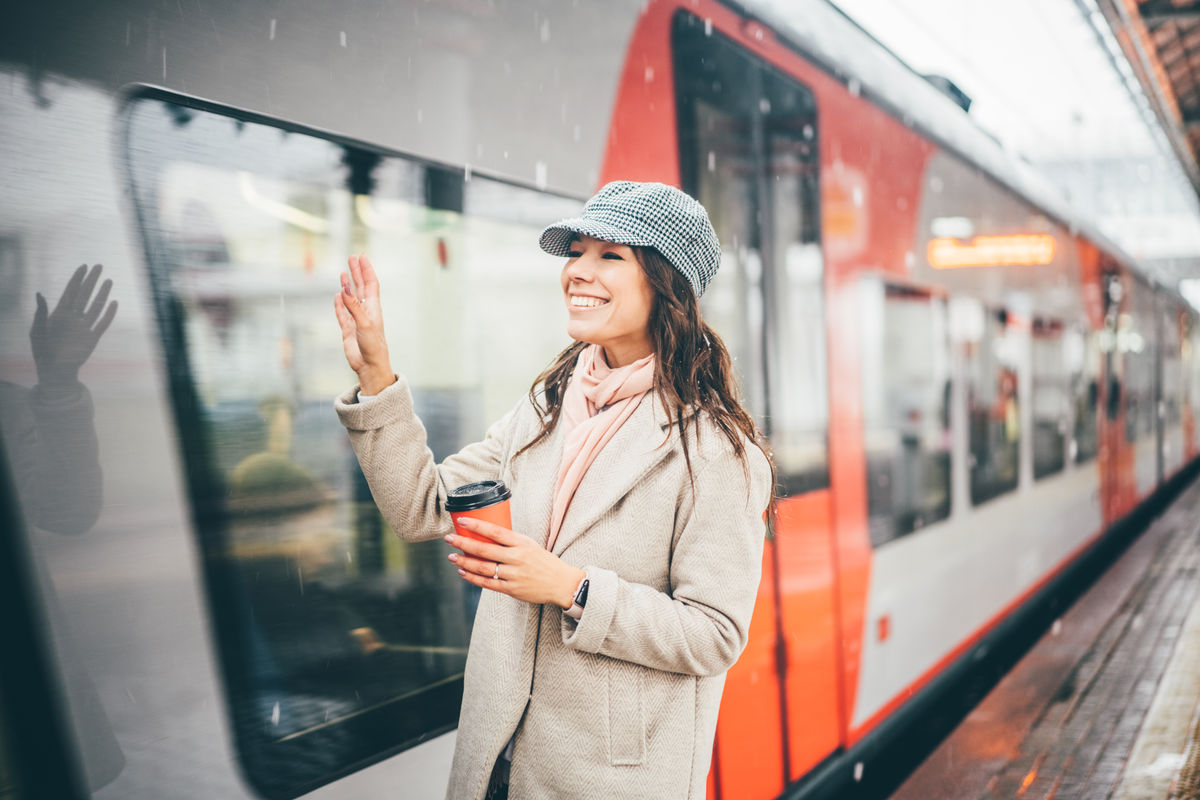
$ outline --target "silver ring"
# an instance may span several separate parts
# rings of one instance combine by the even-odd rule
[[[499,570],[500,566],[499,562],[496,562],[494,575],[493,576],[493,580],[500,580],[499,574]]]

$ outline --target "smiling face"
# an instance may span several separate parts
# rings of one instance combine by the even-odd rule
[[[561,279],[568,313],[567,332],[571,338],[603,347],[607,363],[614,368],[628,364],[653,352],[653,342],[648,329],[654,294],[641,265],[630,247],[580,235],[571,242],[567,262],[563,269]]]

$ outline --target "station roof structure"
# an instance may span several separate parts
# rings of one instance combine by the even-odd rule
[[[1162,129],[1171,143],[1196,193],[1200,195],[1200,55],[1200,0],[1095,0],[1099,10],[1109,22],[1125,56],[1150,100]],[[1183,280],[1200,278],[1200,259],[1194,258],[1161,263],[1159,269],[1167,279]]]

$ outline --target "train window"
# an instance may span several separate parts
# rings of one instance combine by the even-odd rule
[[[1070,377],[1073,412],[1073,436],[1070,447],[1075,463],[1083,463],[1094,459],[1098,451],[1099,431],[1099,403],[1102,360],[1098,334],[1069,328],[1064,334],[1064,355],[1067,373]]]
[[[961,345],[965,370],[969,457],[970,494],[973,504],[979,504],[1016,488],[1019,480],[1020,420],[1018,393],[1018,342],[1008,314],[1004,309],[989,309],[976,301],[956,297],[952,314],[954,338]]]
[[[823,293],[823,262],[819,239],[819,200],[816,105],[811,91],[758,60],[690,14],[677,13],[673,37],[683,186],[708,208],[723,247],[723,265],[704,299],[704,316],[725,339],[736,362],[749,405],[770,437],[783,495],[790,495],[828,486],[828,404]]]
[[[1034,478],[1041,478],[1061,471],[1065,466],[1067,444],[1069,397],[1069,378],[1066,370],[1067,344],[1061,321],[1040,319],[1034,319],[1032,334],[1032,373],[1031,377],[1033,429],[1032,433]]]
[[[446,567],[444,543],[405,544],[382,521],[331,406],[333,396],[354,382],[341,353],[331,302],[347,254],[368,250],[380,273],[392,360],[407,375],[434,454],[440,458],[481,437],[487,422],[503,415],[566,340],[561,326],[546,324],[544,310],[560,302],[559,263],[535,246],[543,224],[577,212],[579,202],[193,104],[148,90],[127,106],[126,159],[164,341],[166,361],[239,754],[250,781],[268,797],[295,796],[352,769],[453,728],[458,717],[467,644],[477,593]]]
[[[866,452],[869,528],[872,545],[877,547],[893,539],[947,517],[950,510],[950,351],[945,300],[928,292],[887,284],[870,278],[862,286],[863,374],[862,378]]]

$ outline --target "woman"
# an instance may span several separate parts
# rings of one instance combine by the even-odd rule
[[[773,472],[751,419],[736,399],[728,354],[718,336],[700,320],[698,299],[719,266],[719,244],[703,206],[671,186],[621,181],[608,184],[586,204],[580,217],[557,222],[541,234],[542,249],[567,259],[560,278],[573,342],[534,383],[529,395],[473,445],[435,466],[405,384],[392,371],[380,321],[378,281],[367,258],[352,258],[335,303],[347,358],[361,383],[335,402],[381,512],[396,531],[412,541],[445,535],[461,579],[483,588],[467,660],[463,700],[448,798],[504,797],[506,780],[514,798],[644,797],[703,798],[724,677],[744,647],[760,575],[765,512],[771,500]],[[501,479],[510,487],[513,530],[476,520],[459,523],[497,543],[485,544],[455,535],[444,506],[448,489],[484,479]]]

